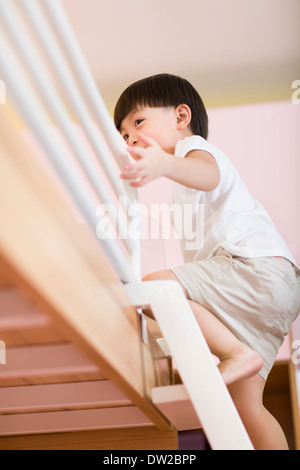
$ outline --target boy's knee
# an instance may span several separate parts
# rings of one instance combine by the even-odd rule
[[[172,274],[172,272],[168,270],[161,270],[163,271],[158,271],[150,273],[146,275],[142,278],[142,281],[161,280],[169,279],[173,279]]]
[[[188,293],[174,273],[170,270],[160,270],[162,271],[158,271],[150,273],[146,275],[142,278],[142,281],[164,280],[171,280],[175,281],[180,285],[184,292],[185,296],[189,299],[190,299]]]
[[[155,280],[158,278],[154,275],[156,275],[156,273],[149,273],[143,277],[142,280],[142,281],[146,281]]]

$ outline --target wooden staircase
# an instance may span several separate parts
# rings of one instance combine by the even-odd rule
[[[0,208],[1,218],[0,239],[0,340],[5,344],[6,364],[0,364],[0,449],[15,448],[70,448],[173,449],[177,447],[177,434],[168,421],[153,404],[150,398],[152,387],[164,379],[165,370],[158,368],[150,348],[141,341],[139,316],[121,286],[118,278],[99,247],[94,235],[85,225],[79,224],[67,201],[27,147],[25,151],[18,131],[13,129],[6,114],[0,109],[0,185],[1,189]]]

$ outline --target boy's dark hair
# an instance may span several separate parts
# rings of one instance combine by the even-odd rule
[[[139,107],[147,106],[152,107],[163,107],[172,106],[177,107],[178,105],[185,104],[189,106],[191,110],[191,119],[190,126],[191,130],[195,135],[199,135],[206,139],[208,135],[208,118],[206,110],[202,100],[200,96],[193,86],[186,80],[180,77],[169,74],[158,74],[140,80],[132,84],[124,90],[117,102],[114,113],[114,122],[119,131],[123,119],[132,111]]]

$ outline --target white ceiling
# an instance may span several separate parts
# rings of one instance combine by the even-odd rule
[[[300,0],[94,0],[62,0],[86,57],[108,106],[111,107],[125,87],[133,81],[148,75],[164,72],[174,73],[189,79],[196,87],[208,106],[213,106],[274,99],[289,99],[291,95],[291,82],[300,78]]]

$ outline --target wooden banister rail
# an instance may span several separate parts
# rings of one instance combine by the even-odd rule
[[[25,149],[17,131],[13,130],[4,111],[5,108],[0,108],[0,185],[1,189],[0,210],[2,220],[0,228],[0,256],[9,270],[10,276],[15,284],[29,296],[62,330],[66,330],[76,344],[105,374],[160,430],[171,430],[170,425],[149,400],[150,392],[155,383],[153,363],[149,349],[140,339],[139,324],[137,313],[123,290],[115,273],[107,261],[93,233],[88,227],[77,222],[67,202],[39,164],[34,154],[30,154],[29,149]]]

